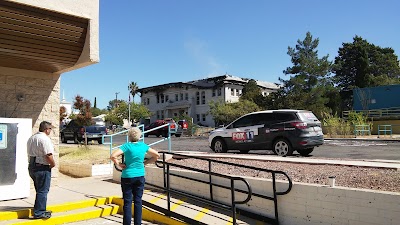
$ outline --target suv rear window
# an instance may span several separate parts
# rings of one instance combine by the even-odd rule
[[[275,118],[277,122],[284,122],[296,120],[298,119],[294,113],[275,113]]]

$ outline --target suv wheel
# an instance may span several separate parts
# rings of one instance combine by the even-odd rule
[[[225,153],[227,152],[227,148],[225,142],[220,138],[216,138],[218,139],[214,139],[212,143],[212,148],[214,152],[219,153]]]
[[[67,143],[67,139],[66,141],[65,137],[63,133],[61,136],[61,142],[63,143]]]
[[[77,144],[78,144],[79,141],[78,140],[77,136],[75,134],[74,136],[74,143]]]
[[[315,149],[313,148],[309,148],[307,149],[298,149],[297,152],[302,156],[307,156]]]
[[[274,143],[273,148],[274,153],[280,156],[288,156],[292,155],[293,151],[291,144],[285,139],[279,139]]]

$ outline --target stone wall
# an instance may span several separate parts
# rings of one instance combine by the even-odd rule
[[[55,126],[50,137],[54,143],[55,149],[55,157],[57,168],[53,170],[53,175],[57,177],[59,161],[59,150],[58,146],[59,140],[59,118],[60,74],[57,74],[1,67],[0,68],[0,117],[11,118],[32,118],[32,134],[38,132],[40,123],[44,120],[51,122]]]

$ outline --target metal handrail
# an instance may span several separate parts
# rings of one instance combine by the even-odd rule
[[[354,125],[354,134],[357,138],[357,134],[360,133],[362,135],[364,135],[364,132],[367,132],[369,136],[370,134],[371,136],[371,132],[370,125],[366,124],[361,124],[363,125]]]
[[[145,125],[141,124],[137,126],[137,127],[142,130],[142,137],[138,140],[144,142],[145,139],[144,134],[168,126],[168,137],[162,138],[161,140],[148,144],[150,146],[157,144],[164,141],[168,141],[168,151],[171,152],[171,139],[170,124],[165,124],[146,131],[144,130],[144,126]],[[112,154],[112,150],[116,149],[121,147],[124,143],[120,145],[114,146],[113,145],[113,138],[114,136],[126,133],[126,139],[125,143],[129,142],[128,133],[128,129],[123,131],[122,131],[109,135],[103,135],[102,138],[102,143],[105,145],[109,145],[110,147],[110,155]],[[115,165],[114,166],[116,170],[121,172],[122,170]],[[110,138],[110,142],[105,142],[105,138]],[[122,162],[124,161],[124,157],[122,154]],[[110,159],[110,164],[112,163]]]
[[[285,172],[272,170],[227,162],[211,159],[177,153],[165,152],[162,151],[163,159],[156,162],[157,167],[163,168],[164,178],[164,186],[160,187],[157,185],[146,182],[149,185],[163,190],[167,192],[168,209],[170,209],[170,197],[171,193],[181,195],[218,207],[232,211],[233,224],[236,224],[236,211],[240,211],[242,215],[250,215],[253,217],[258,217],[262,220],[270,222],[272,221],[276,224],[279,224],[279,220],[277,200],[277,196],[289,193],[292,188],[293,184],[291,179]],[[245,178],[212,172],[211,163],[217,163],[261,171],[271,173],[273,186],[273,196],[268,196],[253,192],[251,187]],[[252,196],[256,196],[265,199],[274,201],[275,218],[268,218],[268,217],[252,213],[242,209],[237,209],[235,205],[248,203]],[[209,190],[210,196],[208,198],[179,190],[171,188],[170,183],[170,176],[174,176],[193,181],[209,184]],[[206,161],[208,162],[208,170],[204,170],[165,161],[166,157],[166,154],[188,158],[191,158]],[[231,190],[231,197],[232,201],[230,205],[220,202],[214,200],[213,187],[225,188]],[[209,175],[208,181],[198,179],[187,176],[177,174],[170,171],[170,166],[176,167]],[[286,177],[288,181],[288,188],[284,191],[276,191],[276,175],[280,174]],[[227,186],[215,183],[212,180],[212,176],[224,178],[230,180],[231,185]],[[235,187],[235,181],[242,181],[246,186],[248,190],[242,190]],[[235,196],[235,192],[247,194],[247,197],[243,200],[236,200]]]
[[[391,138],[392,136],[392,125],[378,125],[378,138],[380,137],[380,133],[383,132],[384,132],[385,137],[386,136],[386,132],[389,132]],[[383,129],[380,128],[383,127]]]

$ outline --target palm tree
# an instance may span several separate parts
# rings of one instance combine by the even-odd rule
[[[139,87],[138,86],[136,82],[131,82],[128,87],[128,89],[130,92],[130,93],[134,99],[135,96],[138,92]]]

